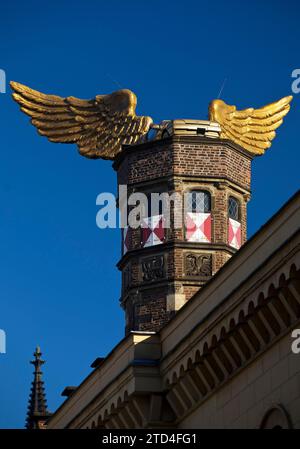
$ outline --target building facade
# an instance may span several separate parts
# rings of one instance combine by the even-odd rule
[[[173,208],[170,228],[162,227],[163,211],[145,213],[144,226],[136,229],[124,228],[122,256],[118,266],[122,273],[121,303],[126,315],[126,336],[105,358],[97,360],[91,373],[77,388],[68,389],[67,399],[47,421],[47,428],[233,428],[300,427],[300,355],[292,351],[292,332],[300,327],[300,193],[296,195],[246,243],[247,203],[250,197],[251,154],[229,141],[205,135],[205,129],[202,135],[173,135],[123,149],[114,164],[119,185],[126,185],[129,193],[142,192],[148,197],[154,192],[188,194],[187,208]],[[176,213],[182,214],[183,227],[176,229],[174,223]]]

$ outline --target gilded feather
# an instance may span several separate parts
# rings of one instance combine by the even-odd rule
[[[90,158],[114,159],[121,150],[123,144],[136,143],[141,137],[147,133],[153,123],[151,117],[136,116],[135,111],[137,100],[135,95],[131,90],[123,89],[108,95],[97,95],[94,99],[84,100],[73,97],[63,98],[59,96],[43,94],[17,82],[11,82],[10,84],[14,92],[13,97],[24,113],[31,117],[31,122],[37,129],[40,135],[46,136],[51,142],[68,143],[77,143],[81,155]]]
[[[222,100],[217,99],[212,101],[209,107],[209,117],[211,121],[218,122],[221,128],[221,138],[228,139],[233,141],[253,154],[258,155],[264,154],[265,150],[271,146],[271,142],[276,135],[275,130],[283,123],[283,117],[290,111],[290,103],[293,97],[287,96],[276,102],[267,105],[259,109],[250,108],[238,111],[235,106],[228,105]]]

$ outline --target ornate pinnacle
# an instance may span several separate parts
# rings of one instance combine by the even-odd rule
[[[34,360],[29,362],[34,365],[35,369],[33,375],[34,373],[34,378],[32,383],[30,395],[29,400],[27,417],[26,422],[26,428],[30,429],[34,429],[43,428],[47,419],[51,415],[47,409],[47,404],[45,391],[44,387],[44,383],[42,379],[42,373],[41,366],[46,362],[41,359],[42,354],[39,346],[38,345],[34,353]]]

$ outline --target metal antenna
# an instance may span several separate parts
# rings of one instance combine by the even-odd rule
[[[227,77],[225,77],[221,86],[221,89],[220,90],[217,98],[219,99],[222,92],[224,88],[227,81]]]
[[[110,74],[108,73],[106,73],[106,76],[114,83],[120,88],[122,89],[122,87],[118,81],[112,78]]]

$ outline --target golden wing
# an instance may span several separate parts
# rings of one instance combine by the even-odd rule
[[[256,155],[264,154],[265,150],[271,146],[271,142],[276,135],[275,130],[283,123],[283,117],[287,114],[290,109],[290,103],[293,97],[287,96],[276,102],[267,105],[259,109],[249,108],[244,110],[238,111],[235,106],[227,105],[223,100],[213,100],[209,107],[209,117],[211,121],[218,122],[221,128],[221,138],[229,139],[236,143],[250,152]]]
[[[44,94],[12,81],[11,86],[14,91],[13,97],[19,104],[23,112],[31,117],[31,121],[41,135],[46,136],[51,142],[68,143],[74,143],[78,145],[80,154],[89,158],[115,159],[116,154],[120,152],[123,144],[134,144],[148,131],[152,123],[151,117],[135,116],[135,110],[137,101],[134,93],[126,89],[117,91],[109,95],[97,95],[93,100],[83,100],[73,97],[63,98],[59,96]]]

